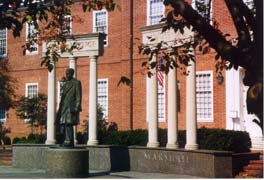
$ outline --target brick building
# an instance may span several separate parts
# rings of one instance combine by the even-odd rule
[[[130,88],[125,85],[117,85],[121,76],[129,76],[130,69],[129,65],[130,57],[130,6],[129,1],[116,0],[121,7],[121,11],[108,12],[104,10],[87,13],[82,12],[82,8],[80,3],[75,3],[72,8],[72,15],[81,17],[83,22],[68,21],[72,34],[85,34],[95,32],[104,32],[108,35],[105,40],[104,55],[98,59],[98,102],[104,109],[104,115],[107,121],[117,123],[119,130],[146,128],[148,127],[147,116],[147,76],[142,71],[141,63],[149,58],[139,54],[137,47],[143,40],[136,40],[142,38],[141,27],[157,24],[164,14],[164,7],[161,0],[140,0],[134,1],[133,18],[133,33],[134,37],[133,66],[134,87],[133,92],[133,122],[130,121]],[[196,67],[197,73],[196,77],[197,85],[197,117],[198,127],[222,128],[248,131],[252,137],[258,140],[262,138],[261,132],[255,124],[251,122],[251,117],[246,113],[245,104],[245,97],[246,87],[242,86],[243,70],[235,71],[223,72],[224,79],[224,83],[218,83],[215,71],[215,63],[214,58],[216,53],[213,51],[205,55],[196,50]],[[32,96],[39,93],[43,93],[47,94],[48,72],[46,68],[40,65],[42,54],[42,47],[36,45],[35,51],[23,54],[21,46],[26,42],[26,34],[32,30],[31,26],[27,25],[23,30],[20,38],[14,38],[10,31],[0,30],[0,55],[7,57],[11,67],[11,75],[17,79],[18,83],[17,95]],[[89,103],[89,58],[77,58],[77,79],[81,80],[83,95],[82,106],[83,110],[80,115],[81,124],[87,119]],[[220,31],[231,34],[231,37],[236,38],[236,31],[227,8],[223,0],[212,0],[211,15],[219,24]],[[24,120],[18,119],[15,114],[15,110],[11,109],[7,112],[3,109],[1,109],[0,117],[7,127],[11,127],[11,137],[22,136],[29,133],[30,130]],[[158,87],[158,104],[159,128],[167,128],[167,115],[168,109],[167,104],[169,96],[167,95],[168,79],[164,74],[164,85]],[[186,118],[186,76],[180,71],[178,71],[179,105],[179,111],[178,116],[179,120],[178,129],[186,129]],[[59,81],[64,74],[65,70],[69,67],[69,60],[65,58],[61,58],[56,69],[57,73],[56,80],[59,88]],[[77,128],[82,129],[82,124]],[[203,89],[198,87],[207,87]]]

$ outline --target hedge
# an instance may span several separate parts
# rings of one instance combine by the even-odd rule
[[[235,131],[222,129],[212,128],[201,128],[197,130],[197,142],[200,149],[214,150],[231,151],[238,153],[245,152],[249,152],[251,145],[251,141],[248,133],[243,131]],[[146,146],[148,141],[148,130],[138,129],[131,131],[119,131],[99,130],[98,134],[98,138],[99,144],[110,145],[119,145],[130,146],[134,145],[139,146]],[[19,138],[14,138],[12,143],[36,143],[40,144],[45,143],[46,135],[41,135],[31,134],[27,137]],[[158,139],[161,147],[165,147],[167,142],[167,129],[158,129]],[[178,143],[180,148],[184,148],[186,141],[186,131],[181,129],[178,133]],[[88,139],[87,133],[78,132],[77,135],[78,144],[86,144]],[[57,134],[57,142],[62,143],[64,137],[60,134]]]
[[[26,137],[24,137],[18,138],[20,137],[15,137],[12,142],[12,144],[44,144],[46,139],[46,135],[44,133],[43,135],[37,134],[30,134]]]
[[[201,128],[197,130],[197,142],[200,149],[215,150],[229,151],[238,152],[249,152],[251,145],[251,141],[248,133],[243,131],[235,131],[222,129],[212,128],[213,129],[205,128]],[[139,129],[132,131],[116,131],[110,132],[106,131],[99,133],[98,139],[100,144],[111,145],[122,145],[129,146],[133,145],[142,146],[146,146],[148,139],[148,131],[146,130]],[[165,147],[167,142],[167,129],[159,129],[158,134],[158,140],[161,147]],[[186,141],[186,131],[181,129],[178,133],[178,143],[180,148],[184,148]],[[87,138],[87,133],[86,136]]]

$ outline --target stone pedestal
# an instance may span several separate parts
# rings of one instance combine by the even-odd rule
[[[87,177],[88,175],[88,171],[89,167],[88,162],[89,162],[88,158],[88,150],[83,148],[82,149],[70,148],[49,148],[47,152],[47,162],[46,173],[48,177],[53,178],[74,178]]]

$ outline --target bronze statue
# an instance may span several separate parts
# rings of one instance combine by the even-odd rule
[[[62,87],[61,95],[61,99],[58,110],[56,120],[56,124],[60,126],[62,129],[65,137],[62,146],[69,147],[73,147],[74,143],[73,126],[79,124],[79,113],[81,110],[82,91],[81,86],[81,82],[73,77],[74,73],[74,69],[70,68],[69,67],[66,71],[66,80]]]

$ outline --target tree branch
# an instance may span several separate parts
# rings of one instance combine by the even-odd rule
[[[249,52],[249,51],[252,47],[251,43],[250,34],[246,23],[244,17],[243,19],[243,14],[241,6],[243,3],[240,1],[242,0],[225,0],[227,6],[229,10],[233,20],[235,26],[239,37],[238,46],[243,52]]]
[[[189,23],[207,40],[211,47],[215,49],[222,57],[222,58],[227,60],[233,64],[234,64],[234,68],[237,69],[239,65],[240,66],[250,71],[254,69],[250,61],[244,58],[246,54],[236,47],[232,46],[230,42],[228,42],[222,34],[208,23],[206,22],[205,18],[204,18],[195,11],[188,3],[183,0],[165,0],[164,3],[166,5],[170,4],[174,9],[174,14],[177,15],[179,14]]]

